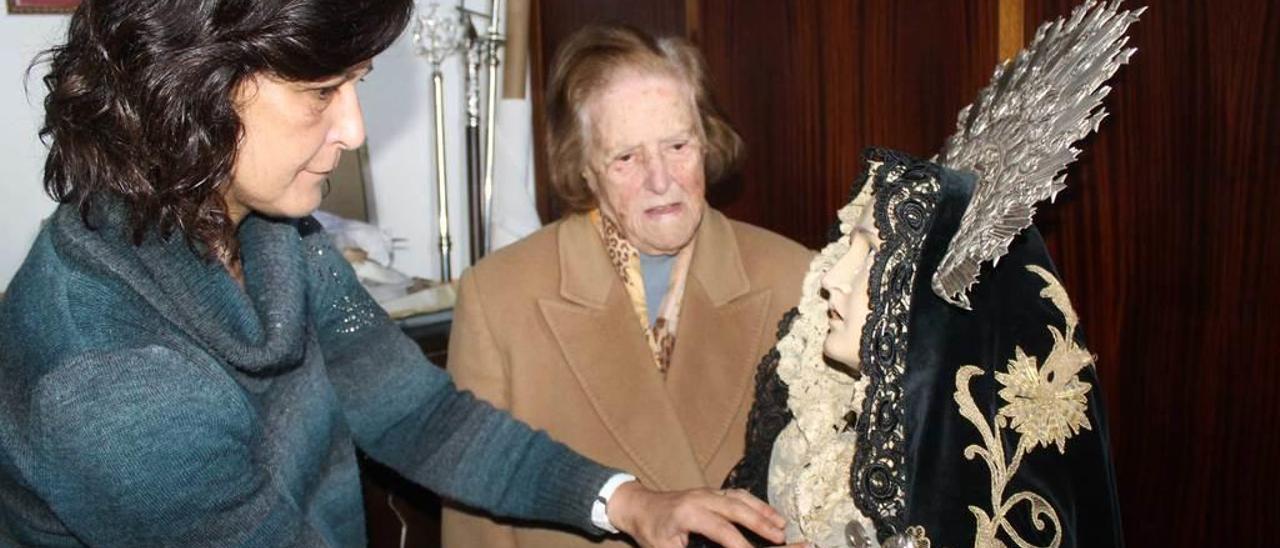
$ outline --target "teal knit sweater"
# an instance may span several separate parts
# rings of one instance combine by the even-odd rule
[[[62,206],[44,227],[0,306],[0,544],[79,546],[364,546],[365,530],[355,448],[442,495],[503,516],[554,522],[593,532],[589,505],[611,472],[455,388],[446,373],[429,363],[359,286],[352,271],[313,220],[276,221],[250,216],[238,229],[246,283],[242,289],[218,264],[203,260],[180,238],[148,237],[139,247],[129,244],[122,210],[106,206],[89,219],[96,230],[87,229],[74,207]]]

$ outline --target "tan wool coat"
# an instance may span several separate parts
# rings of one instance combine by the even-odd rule
[[[585,215],[572,215],[481,261],[462,275],[450,342],[448,367],[458,384],[593,459],[633,474],[646,486],[666,490],[719,486],[744,452],[745,425],[752,398],[756,365],[775,342],[776,328],[785,311],[795,306],[812,252],[774,233],[729,219],[709,208],[697,231],[671,366],[665,378],[656,368],[631,302],[595,228]],[[444,510],[444,547],[449,548],[561,548],[626,545],[614,537],[599,544],[575,533],[531,524],[512,525],[458,509]]]

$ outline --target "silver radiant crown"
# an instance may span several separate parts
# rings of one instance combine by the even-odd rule
[[[1101,102],[1111,89],[1103,84],[1136,50],[1128,47],[1126,31],[1145,9],[1120,11],[1120,0],[1100,5],[1092,0],[1076,8],[1069,17],[1040,25],[1031,44],[1013,59],[998,66],[989,85],[981,91],[976,101],[960,112],[956,131],[935,161],[950,168],[977,173],[979,181],[958,230],[932,280],[932,288],[941,298],[966,309],[970,308],[967,292],[976,282],[983,262],[996,263],[1019,233],[1032,224],[1036,203],[1055,197],[1065,186],[1066,168],[1081,152],[1073,144],[1096,130],[1106,114]]]

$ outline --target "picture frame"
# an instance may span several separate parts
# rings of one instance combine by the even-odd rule
[[[80,0],[6,0],[7,10],[8,14],[68,14],[73,12],[80,3]]]

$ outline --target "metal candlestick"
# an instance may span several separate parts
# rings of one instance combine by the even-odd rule
[[[452,243],[450,238],[447,188],[447,179],[443,109],[443,76],[440,69],[441,63],[448,57],[458,52],[464,43],[463,28],[452,10],[441,10],[437,4],[429,4],[425,10],[419,10],[415,16],[413,37],[418,53],[428,59],[432,66],[432,74],[434,109],[436,172],[437,214],[439,226],[439,250],[441,262],[441,279],[446,282],[451,281],[451,251]]]
[[[475,264],[488,250],[486,245],[481,173],[482,151],[480,147],[480,72],[482,40],[475,28],[470,12],[460,8],[460,12],[464,22],[466,41],[466,69],[465,73],[466,111],[466,122],[465,131],[467,190],[470,236],[469,240],[470,258],[471,264]]]
[[[484,216],[487,224],[492,221],[492,200],[496,123],[496,111],[498,80],[498,69],[500,62],[499,52],[504,42],[504,36],[500,33],[501,25],[501,17],[504,8],[502,0],[490,0],[490,27],[483,40],[483,47],[488,68],[488,86],[486,102],[487,127],[485,153],[485,166],[483,182]],[[485,251],[489,244],[485,241]]]

